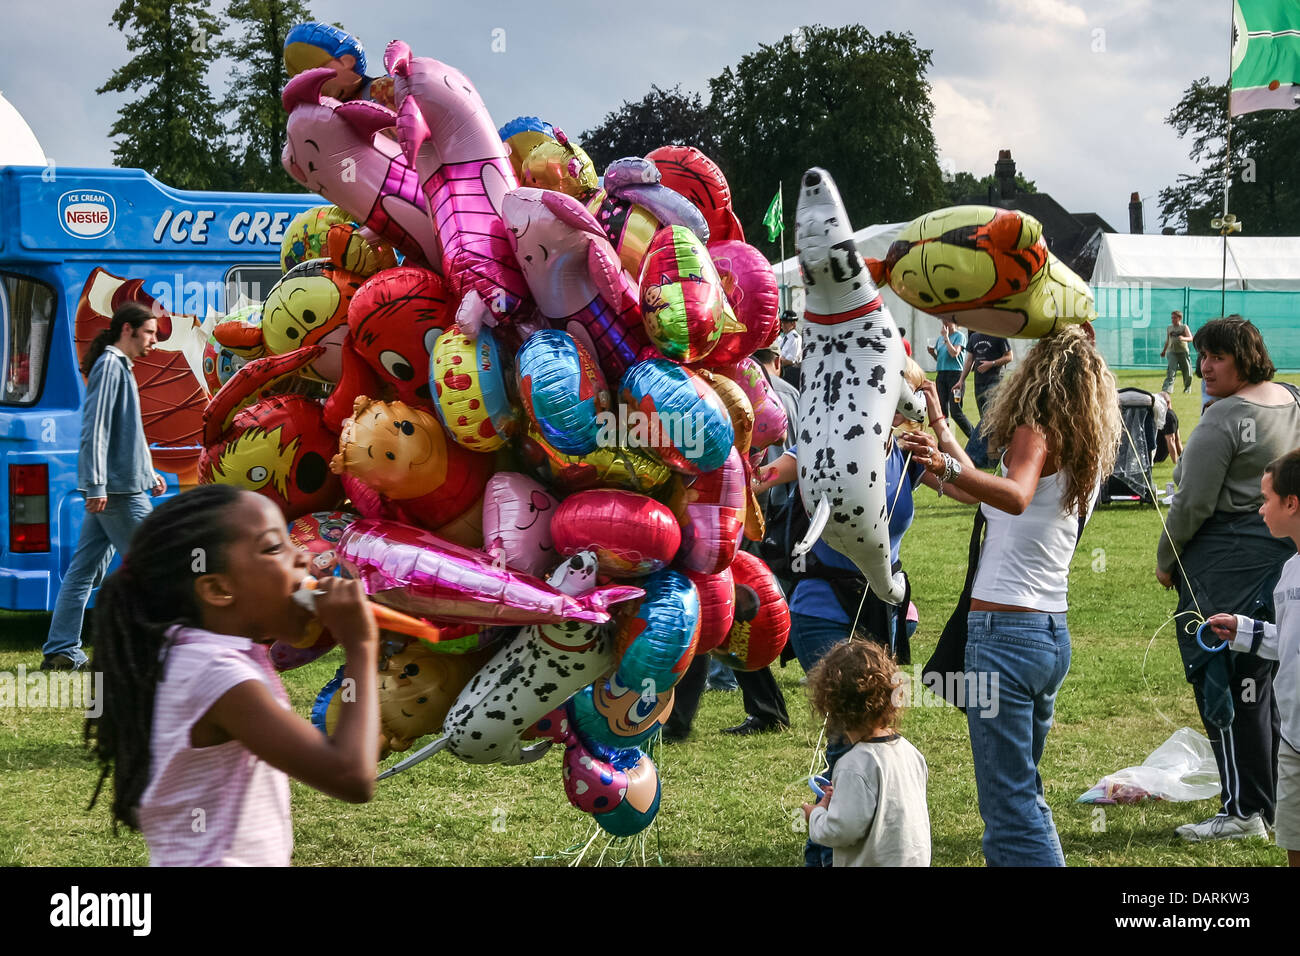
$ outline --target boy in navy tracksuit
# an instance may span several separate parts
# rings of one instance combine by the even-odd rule
[[[131,364],[152,349],[157,339],[157,320],[146,306],[129,302],[115,311],[109,327],[93,339],[82,367],[88,375],[78,458],[78,488],[86,495],[86,512],[77,548],[62,583],[43,652],[42,670],[81,669],[88,660],[81,646],[81,624],[90,593],[106,571],[116,550],[125,552],[135,527],[152,508],[148,493],[160,495],[166,482],[153,470],[141,416],[139,395]]]

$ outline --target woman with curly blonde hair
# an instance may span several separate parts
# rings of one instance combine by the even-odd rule
[[[998,388],[982,424],[990,449],[1003,448],[998,476],[974,469],[942,419],[935,423],[935,435],[906,436],[900,440],[940,481],[940,491],[963,501],[981,502],[971,552],[976,555],[979,528],[987,529],[969,590],[964,678],[968,686],[992,689],[992,699],[967,707],[980,810],[985,826],[983,849],[989,865],[1064,865],[1064,858],[1037,767],[1052,720],[1055,698],[1068,670],[1071,651],[1066,619],[1069,564],[1103,478],[1112,470],[1121,429],[1115,381],[1086,329],[1073,325],[1039,341]],[[937,395],[927,389],[927,399],[937,405]]]

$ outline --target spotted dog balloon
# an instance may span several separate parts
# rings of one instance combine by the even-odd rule
[[[522,737],[540,718],[605,673],[615,661],[614,642],[608,631],[592,623],[570,620],[557,624],[528,626],[508,645],[500,650],[470,681],[450,709],[445,724],[449,750],[467,762],[516,764],[530,762],[550,747],[548,742],[523,749]],[[597,587],[597,556],[589,552],[569,558],[547,580],[556,589],[576,597]],[[628,588],[629,597],[641,590]]]
[[[851,559],[863,573],[873,592],[887,602],[898,603],[904,597],[904,579],[891,573],[885,481],[886,441],[896,410],[918,421],[923,413],[902,377],[905,355],[898,329],[855,246],[848,217],[834,181],[823,168],[811,168],[804,173],[796,217],[796,244],[805,291],[806,312],[799,326],[804,345],[798,459],[800,492],[813,522],[808,537],[795,548],[796,555],[810,549],[820,527],[822,540]]]

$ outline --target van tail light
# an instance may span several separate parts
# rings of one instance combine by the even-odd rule
[[[37,553],[50,551],[48,466],[44,464],[9,465],[9,549],[11,553]]]

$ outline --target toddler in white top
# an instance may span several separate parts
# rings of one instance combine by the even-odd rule
[[[894,729],[901,712],[903,690],[894,661],[880,644],[857,636],[832,648],[808,675],[808,688],[813,709],[827,718],[828,730],[842,732],[854,747],[836,762],[832,777],[817,804],[803,804],[810,840],[833,849],[833,866],[929,866],[931,857],[931,839],[926,792],[928,768],[922,754]]]

